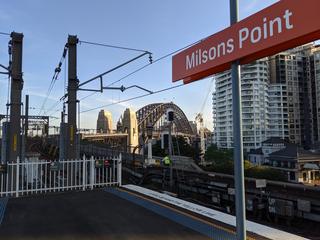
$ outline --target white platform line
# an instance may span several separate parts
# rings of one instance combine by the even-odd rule
[[[164,194],[135,185],[124,185],[123,187],[130,190],[140,193],[145,195],[171,204],[185,209],[218,221],[220,221],[235,227],[236,225],[236,220],[235,216],[215,210],[196,204],[192,203]],[[247,220],[246,222],[247,230],[248,231],[267,238],[275,240],[306,240],[308,239],[290,233],[273,228]]]

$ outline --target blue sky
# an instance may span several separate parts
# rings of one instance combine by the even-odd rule
[[[111,0],[107,1],[99,0],[86,1],[82,0],[57,0],[53,1],[33,0],[24,1],[12,0],[2,2],[0,10],[0,32],[8,32],[15,31],[24,33],[24,51],[23,60],[24,84],[23,95],[30,94],[30,100],[31,114],[38,114],[52,77],[54,70],[60,59],[68,34],[76,34],[80,40],[98,42],[147,50],[153,53],[155,59],[223,29],[229,25],[229,0],[200,0],[196,1],[182,0],[164,0],[160,1],[150,0]],[[128,107],[137,110],[147,104],[155,102],[174,101],[186,114],[190,120],[194,120],[196,113],[200,111],[208,91],[212,92],[213,87],[209,78],[173,90],[104,108],[112,112],[114,121],[118,120],[121,113]],[[82,44],[78,48],[78,77],[81,82],[124,62],[137,55],[137,53]],[[142,86],[153,91],[176,85],[171,82],[171,56],[119,82],[115,86],[129,86],[134,84]],[[82,101],[81,106],[82,111],[121,100],[144,94],[142,91],[130,90],[124,92],[107,90],[103,94],[98,93]],[[240,6],[240,18],[242,19],[278,1],[275,0],[239,0]],[[148,63],[149,58],[145,57],[104,78],[105,85],[117,80],[136,69]],[[65,74],[63,65],[62,71],[44,108],[49,110],[64,93],[64,86]],[[4,75],[0,75],[0,112],[5,114],[8,82]],[[95,128],[98,110],[81,114],[81,128]],[[9,38],[0,35],[0,64],[8,65],[7,44]],[[211,93],[204,107],[205,122],[208,127],[212,127],[212,100]],[[54,116],[60,117],[61,103],[47,113]],[[52,124],[59,125],[59,119],[52,119]],[[97,82],[87,86],[93,88],[98,86]],[[79,98],[84,97],[90,93],[80,93]]]

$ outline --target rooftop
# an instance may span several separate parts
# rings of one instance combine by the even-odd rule
[[[266,140],[267,141],[262,142],[262,144],[266,143],[267,144],[288,144],[288,141],[285,140],[281,138],[277,137],[272,137]]]

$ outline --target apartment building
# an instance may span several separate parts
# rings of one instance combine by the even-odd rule
[[[268,78],[269,74],[268,69],[268,62],[264,60],[259,60],[241,67],[241,82],[242,110],[243,132],[243,140],[244,148],[248,151],[251,149],[259,148],[264,140],[266,140],[267,120],[268,82]],[[233,127],[232,104],[232,92],[231,75],[230,71],[227,71],[216,75],[216,88],[215,95],[213,95],[214,102],[213,106],[215,131],[214,138],[218,147],[221,148],[233,148]]]
[[[288,112],[288,138],[290,142],[295,143],[305,148],[313,148],[319,141],[319,126],[320,88],[317,91],[317,86],[320,84],[319,69],[320,68],[319,57],[320,48],[313,44],[308,44],[276,55],[269,59],[270,75],[270,87],[274,84],[282,84],[287,91],[282,93],[287,102],[284,103],[283,110]]]
[[[320,148],[320,50],[320,46],[313,44],[307,44],[246,65],[242,66],[241,71],[242,121],[243,119],[243,140],[244,148],[247,152],[251,149],[256,149],[260,147],[262,142],[273,137],[278,137],[305,148]],[[213,96],[214,135],[214,141],[217,146],[221,148],[232,148],[233,144],[232,94],[231,77],[230,70],[216,75],[216,90]]]
[[[288,108],[287,86],[284,84],[279,83],[280,84],[270,84],[268,88],[268,103],[267,112],[268,116],[267,133],[267,139],[276,137],[289,140]]]

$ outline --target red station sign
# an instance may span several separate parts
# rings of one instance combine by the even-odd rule
[[[242,65],[264,57],[313,41],[320,39],[320,0],[282,0],[229,27],[222,31],[210,36],[202,41],[183,51],[173,56],[172,65],[172,82],[182,80],[186,84],[206,77],[216,73],[230,69],[232,61],[239,60]]]

